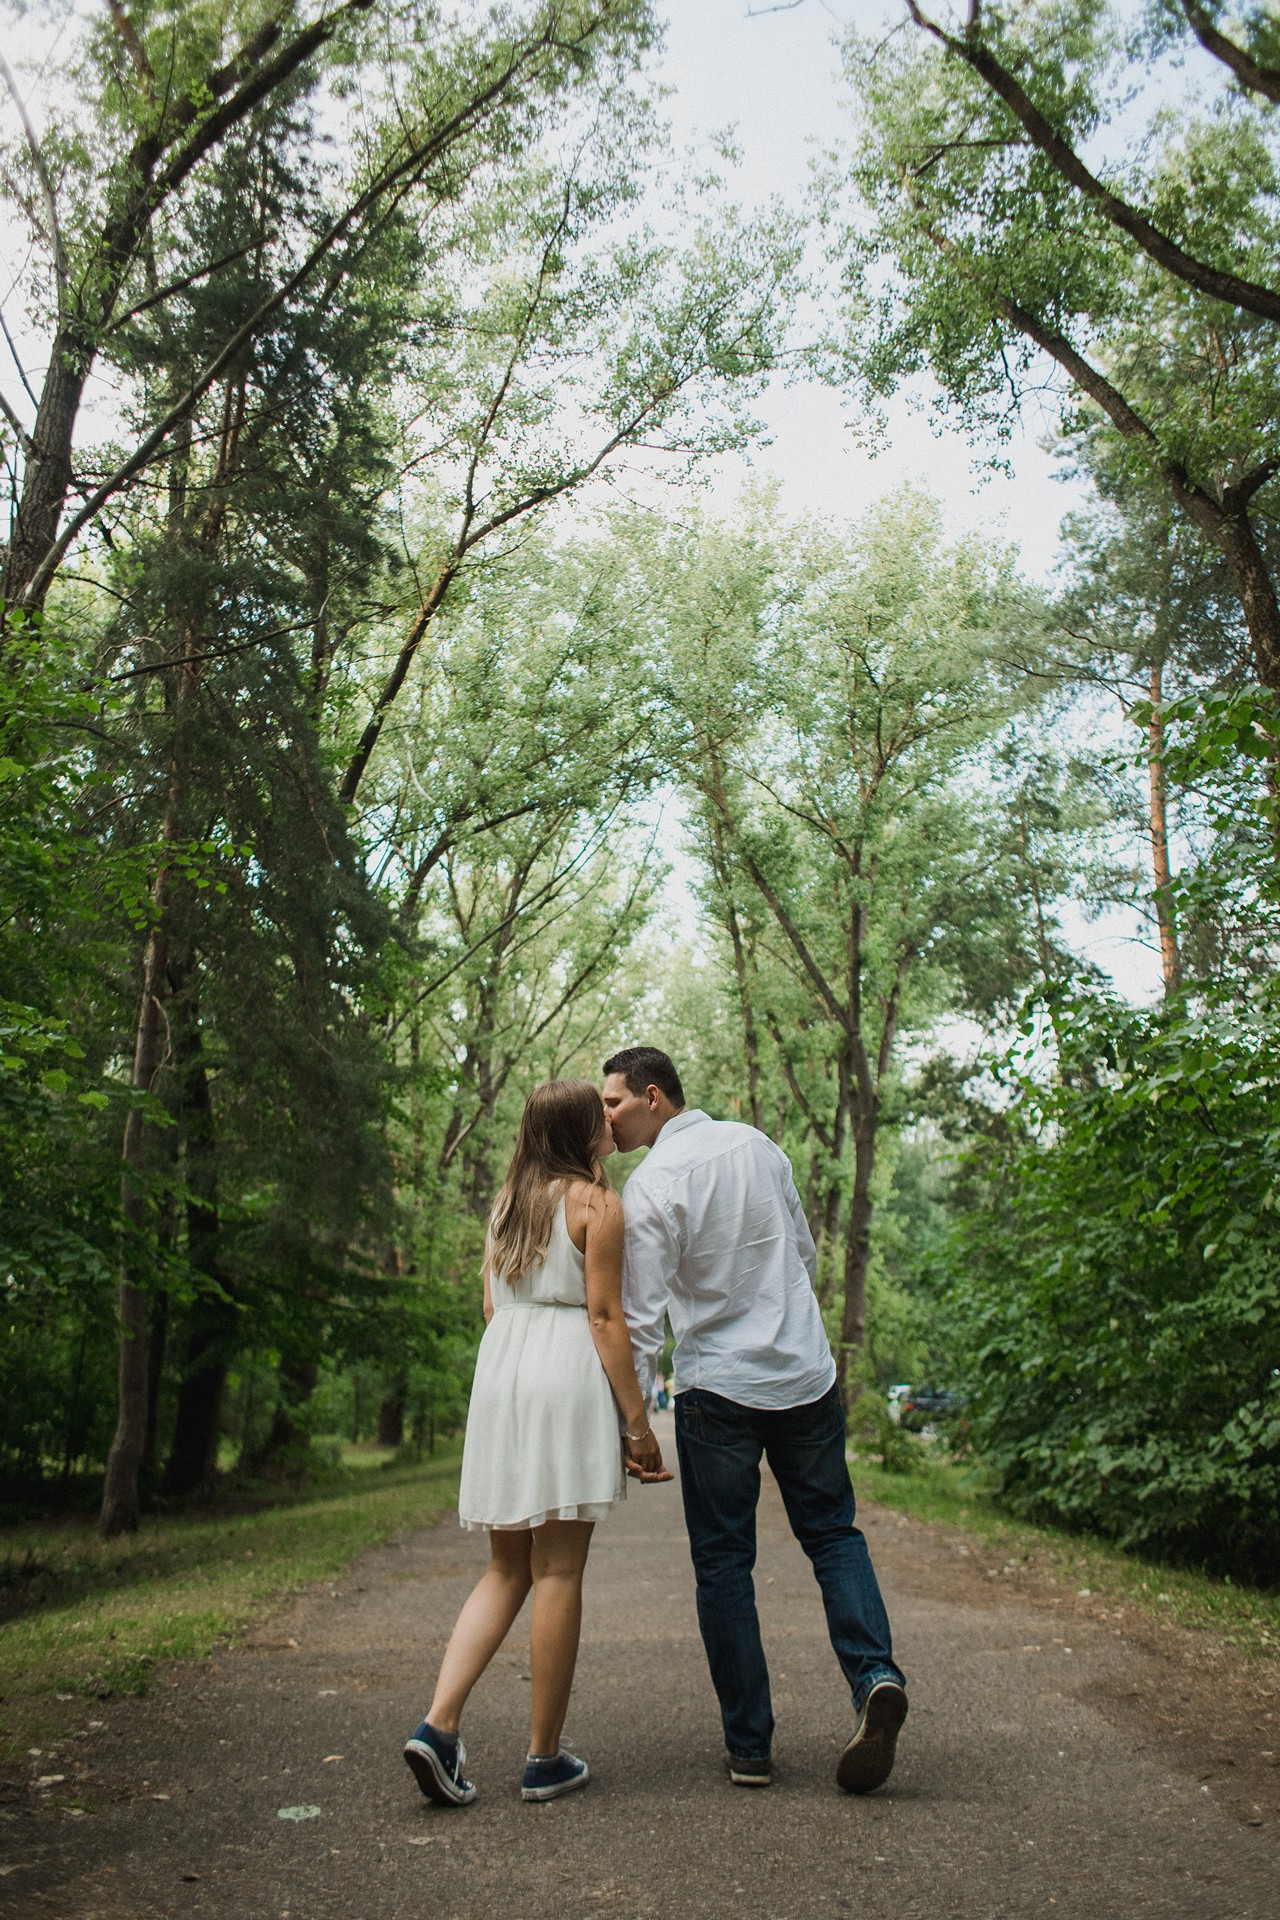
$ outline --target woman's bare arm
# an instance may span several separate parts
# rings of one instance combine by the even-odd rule
[[[644,1397],[635,1373],[630,1338],[622,1308],[621,1285],[623,1237],[623,1212],[618,1196],[605,1188],[577,1188],[573,1213],[578,1214],[585,1229],[584,1261],[587,1308],[592,1335],[615,1398],[625,1422],[628,1455],[645,1474],[663,1471],[661,1451],[649,1425]]]

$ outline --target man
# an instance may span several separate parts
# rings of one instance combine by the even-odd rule
[[[837,1783],[849,1793],[869,1793],[888,1779],[907,1706],[904,1677],[893,1660],[889,1624],[864,1537],[858,1528],[845,1454],[845,1418],[813,1285],[815,1250],[785,1154],[756,1129],[686,1109],[681,1082],[670,1057],[656,1048],[634,1046],[605,1061],[604,1106],[619,1150],[651,1149],[625,1185],[624,1303],[642,1389],[650,1392],[668,1311],[677,1340],[674,1359],[677,1452],[703,1641],[721,1709],[731,1781],[760,1788],[770,1783],[773,1718],[753,1585],[761,1454],[765,1454],[781,1492],[791,1528],[813,1564],[824,1602],[831,1641],[852,1693],[856,1725],[835,1769]]]

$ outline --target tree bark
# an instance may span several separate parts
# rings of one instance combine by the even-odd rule
[[[167,1290],[158,1290],[152,1300],[150,1313],[147,1368],[147,1410],[143,1460],[141,1470],[141,1483],[149,1497],[158,1482],[159,1442],[159,1413],[168,1338],[169,1296]]]
[[[1149,829],[1151,841],[1155,907],[1159,932],[1165,995],[1168,999],[1177,994],[1181,986],[1181,964],[1174,911],[1168,844],[1161,665],[1157,662],[1150,669],[1151,716],[1148,725]]]
[[[309,1438],[297,1415],[311,1398],[318,1380],[318,1365],[314,1362],[286,1359],[281,1362],[279,1373],[280,1390],[270,1430],[263,1446],[256,1457],[255,1464],[261,1468],[270,1469],[277,1466],[289,1451]]]
[[[1244,89],[1260,93],[1273,102],[1280,103],[1280,71],[1255,60],[1249,52],[1220,32],[1208,10],[1196,0],[1181,0],[1182,9],[1196,37],[1207,51],[1226,64]]]
[[[175,1011],[174,1029],[183,1082],[182,1116],[187,1192],[187,1238],[189,1263],[204,1288],[191,1307],[173,1438],[165,1474],[165,1492],[175,1496],[212,1491],[215,1482],[222,1409],[239,1315],[219,1259],[220,1228],[217,1145],[210,1087],[204,1061],[198,1004],[184,990]],[[185,964],[182,985],[190,977]]]
[[[845,1246],[844,1291],[839,1360],[842,1390],[851,1398],[856,1391],[855,1370],[866,1343],[867,1284],[873,1207],[871,1187],[876,1155],[878,1115],[874,1112],[858,1114],[853,1131],[855,1160],[854,1181]]]
[[[73,435],[86,377],[93,355],[76,330],[62,326],[55,335],[26,460],[23,488],[14,518],[13,534],[4,569],[3,598],[8,604],[20,603],[43,558],[56,541],[64,504],[71,485]]]
[[[107,1461],[99,1526],[106,1537],[137,1529],[140,1518],[139,1476],[145,1452],[147,1419],[147,1320],[149,1264],[146,1245],[148,1217],[146,1182],[148,1157],[148,1124],[138,1104],[131,1106],[126,1122],[122,1154],[120,1283],[117,1307],[120,1333],[117,1424]],[[168,1026],[164,1008],[169,937],[170,866],[162,859],[153,886],[153,921],[144,952],[142,985],[131,1086],[136,1094],[152,1094],[163,1063]],[[164,839],[175,839],[180,795],[175,774],[166,815]]]
[[[1268,566],[1245,507],[1241,506],[1234,512],[1222,512],[1215,525],[1209,523],[1210,515],[1199,521],[1223,553],[1238,590],[1245,621],[1253,647],[1255,666],[1260,682],[1280,698],[1280,601]]]
[[[407,1395],[405,1384],[402,1380],[397,1380],[388,1387],[380,1401],[377,1431],[377,1443],[379,1447],[397,1449],[403,1444]]]

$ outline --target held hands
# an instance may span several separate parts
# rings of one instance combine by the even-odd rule
[[[635,1432],[629,1431],[624,1432],[624,1463],[627,1474],[645,1484],[671,1481],[675,1477],[664,1465],[656,1436],[647,1420]]]

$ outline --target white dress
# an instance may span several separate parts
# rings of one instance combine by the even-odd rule
[[[467,1419],[459,1499],[460,1524],[469,1529],[527,1529],[551,1519],[600,1520],[626,1495],[618,1409],[591,1334],[587,1313],[583,1255],[569,1238],[563,1199],[556,1206],[546,1258],[513,1285],[491,1275],[493,1315],[481,1341]]]

